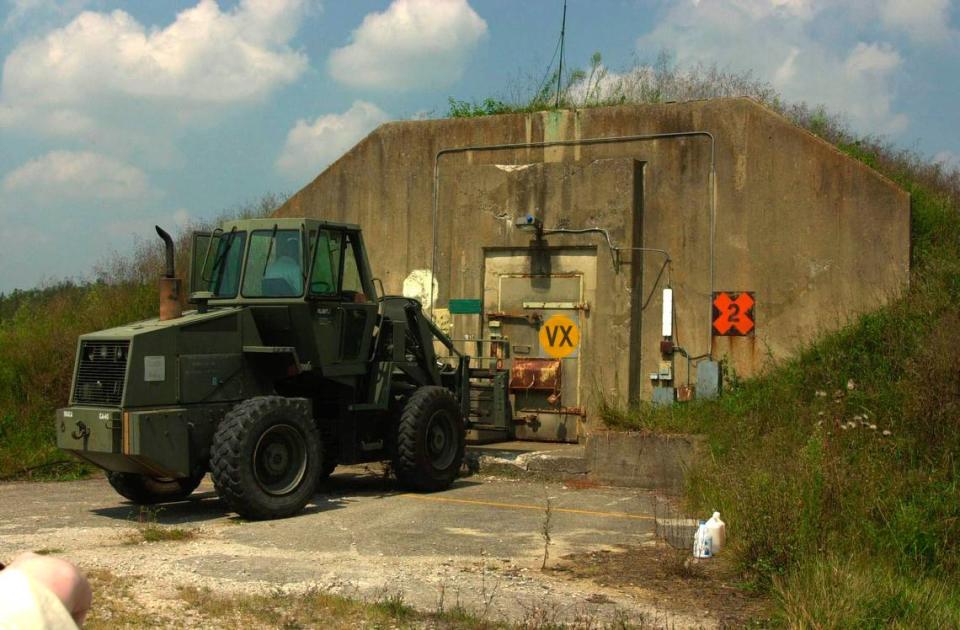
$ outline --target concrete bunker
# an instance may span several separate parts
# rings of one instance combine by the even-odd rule
[[[909,195],[881,175],[748,98],[457,119],[396,122],[379,127],[278,209],[280,216],[303,215],[357,223],[364,228],[374,272],[389,293],[409,292],[422,298],[437,322],[462,344],[474,344],[490,364],[508,366],[517,438],[578,442],[593,428],[601,401],[618,404],[651,399],[670,401],[691,395],[698,379],[716,372],[719,360],[743,377],[757,374],[771,361],[789,356],[802,344],[900,295],[909,280]],[[739,313],[740,301],[718,315],[715,299],[720,292],[731,301],[749,294],[750,312]],[[730,319],[749,314],[753,325],[745,335]],[[667,324],[677,352],[662,344]],[[719,315],[727,318],[726,335],[713,326]],[[666,286],[673,306],[663,318]],[[496,425],[474,437],[497,437]]]

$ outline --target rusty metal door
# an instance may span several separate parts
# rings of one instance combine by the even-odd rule
[[[509,388],[512,400],[517,440],[577,442],[582,429],[583,415],[581,400],[581,351],[586,340],[589,306],[586,296],[595,275],[595,249],[584,251],[557,248],[549,252],[550,263],[530,273],[530,254],[515,251],[486,252],[484,322],[487,337],[506,339],[510,356],[503,361],[510,370]]]

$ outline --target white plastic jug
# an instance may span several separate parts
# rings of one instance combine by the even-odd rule
[[[717,554],[723,546],[725,541],[725,524],[720,518],[719,512],[714,512],[711,518],[707,521],[700,521],[699,526],[694,537],[693,554],[695,558],[709,558]]]
[[[711,518],[707,521],[706,526],[707,534],[712,538],[712,551],[714,555],[720,552],[725,543],[725,524],[720,518],[720,512],[714,512]]]

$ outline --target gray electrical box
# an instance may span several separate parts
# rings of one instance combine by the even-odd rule
[[[653,388],[652,395],[652,404],[659,406],[673,405],[675,398],[675,391],[673,387],[665,386],[657,386]]]
[[[697,363],[697,378],[696,397],[704,399],[713,399],[719,397],[722,389],[722,370],[720,362],[709,360],[705,360]]]

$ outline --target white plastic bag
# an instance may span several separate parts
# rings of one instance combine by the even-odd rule
[[[707,533],[706,522],[701,520],[694,537],[693,554],[694,557],[700,559],[712,557],[712,537]]]
[[[725,540],[725,524],[720,518],[719,512],[714,512],[711,518],[707,521],[700,521],[699,525],[694,537],[693,554],[695,558],[708,558],[712,557],[718,553],[724,544]]]

